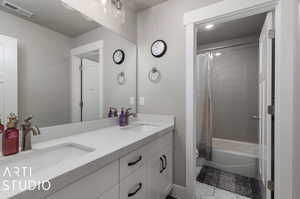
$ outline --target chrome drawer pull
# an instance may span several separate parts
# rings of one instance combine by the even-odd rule
[[[128,197],[132,197],[136,195],[142,188],[142,183],[140,183],[139,182],[138,187],[134,192],[128,194]]]
[[[161,174],[164,170],[164,166],[165,168],[164,163],[164,161],[162,157],[160,157],[161,164],[161,168],[160,172]]]
[[[142,160],[142,156],[139,156],[139,157],[136,161],[128,163],[128,166],[134,166],[135,165]]]
[[[167,159],[166,155],[163,155],[163,157],[165,161],[164,160],[165,164],[163,169],[164,171],[167,167]]]

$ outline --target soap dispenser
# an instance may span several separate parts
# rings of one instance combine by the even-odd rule
[[[7,124],[7,128],[4,132],[2,136],[3,136],[2,141],[2,152],[4,156],[12,155],[18,153],[19,151],[19,131],[16,127],[17,123],[17,118],[15,114],[11,113],[9,117],[9,120]]]
[[[126,118],[124,110],[124,107],[123,109],[122,107],[121,112],[119,116],[119,126],[124,127],[122,126],[126,126]]]
[[[112,118],[113,116],[112,108],[110,107],[108,115],[108,118]]]
[[[2,125],[1,114],[0,117],[0,134],[4,133],[5,128],[3,124]]]

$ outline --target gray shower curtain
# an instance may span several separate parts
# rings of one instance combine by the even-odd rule
[[[205,54],[198,55],[198,65],[197,70],[198,84],[197,82],[198,87],[197,98],[197,116],[198,120],[197,125],[197,148],[199,153],[199,157],[204,158],[209,161],[212,157],[212,149],[213,127],[213,113],[212,98],[211,75],[211,62],[213,61],[213,57],[210,52]]]

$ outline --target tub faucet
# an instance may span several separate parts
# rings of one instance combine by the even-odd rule
[[[30,132],[32,132],[34,136],[39,135],[40,135],[40,131],[38,127],[33,125],[30,121],[31,119],[32,121],[33,116],[30,116],[23,121],[25,122],[21,125],[22,131],[22,143],[21,150],[24,151],[31,150],[32,148],[31,140],[31,136]]]

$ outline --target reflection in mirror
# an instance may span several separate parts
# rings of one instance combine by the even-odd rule
[[[5,57],[6,55],[0,53],[0,60],[12,60],[16,62],[17,71],[9,71],[4,68],[9,65],[9,61],[5,62],[0,68],[0,113],[3,120],[11,112],[17,112],[20,120],[30,115],[34,115],[34,121],[38,126],[43,127],[82,121],[97,120],[107,117],[110,106],[120,109],[122,107],[136,109],[136,45],[114,33],[86,17],[62,4],[60,0],[43,1],[31,0],[12,0],[6,1],[0,0],[0,16],[1,20],[0,41],[0,51],[16,48],[17,56]],[[122,64],[115,64],[113,60],[113,52],[118,49],[123,49],[126,58]],[[118,83],[117,76],[122,72],[126,74],[126,81],[123,85]],[[9,45],[12,40],[17,40],[17,46]],[[12,6],[24,9],[22,13],[19,9],[12,9]],[[13,93],[17,88],[16,95],[8,94]],[[18,86],[13,87],[14,83]]]

